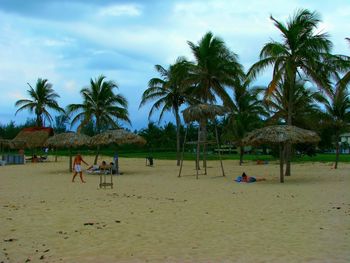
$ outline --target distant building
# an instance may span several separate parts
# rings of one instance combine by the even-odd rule
[[[343,153],[350,153],[350,133],[344,133],[340,135],[340,152]]]

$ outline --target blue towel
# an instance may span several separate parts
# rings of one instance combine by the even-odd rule
[[[242,178],[243,177],[239,176],[233,181],[240,182],[242,182]]]

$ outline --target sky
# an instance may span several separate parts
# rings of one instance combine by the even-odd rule
[[[166,67],[175,62],[177,57],[184,56],[189,60],[193,60],[187,41],[197,43],[206,32],[211,31],[214,35],[222,38],[230,49],[239,56],[239,60],[246,70],[258,60],[260,51],[263,45],[272,40],[281,41],[279,33],[270,19],[270,15],[283,23],[298,9],[307,9],[320,13],[322,21],[318,27],[319,32],[328,32],[333,43],[333,53],[350,55],[350,49],[344,37],[350,37],[350,0],[215,0],[211,1],[191,0],[137,0],[133,1],[109,0],[0,0],[0,124],[4,125],[12,120],[19,124],[24,123],[26,119],[35,117],[26,111],[21,111],[15,116],[16,109],[14,105],[17,100],[27,98],[28,83],[34,86],[38,78],[48,79],[54,89],[60,96],[58,100],[60,106],[65,108],[68,104],[82,102],[79,92],[82,88],[88,86],[91,78],[95,78],[102,74],[119,85],[118,92],[126,97],[129,104],[128,108],[132,126],[125,124],[123,126],[130,129],[140,129],[147,126],[151,103],[139,109],[141,97],[150,79],[159,76],[153,66],[159,64]],[[267,70],[255,80],[255,85],[267,85],[272,75]],[[174,120],[169,113],[160,124]],[[151,121],[157,121],[159,115],[155,114]]]

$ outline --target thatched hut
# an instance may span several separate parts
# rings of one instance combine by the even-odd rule
[[[279,144],[280,150],[280,182],[283,183],[284,181],[283,162],[284,164],[283,152],[285,144],[288,143],[292,144],[308,142],[311,143],[317,143],[320,139],[316,132],[299,128],[295,126],[287,125],[275,125],[255,130],[249,133],[242,141],[243,145],[249,145],[272,144]]]
[[[26,148],[33,149],[37,148],[42,147],[45,145],[47,139],[54,134],[53,129],[48,127],[31,127],[29,128],[25,128],[21,131],[18,134],[10,143],[11,148],[16,149],[21,149]]]

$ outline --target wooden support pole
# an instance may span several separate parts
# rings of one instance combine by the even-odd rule
[[[222,160],[221,156],[221,152],[220,147],[218,134],[217,127],[215,124],[215,127],[216,138],[218,149],[218,153],[220,161],[222,172],[222,173],[225,178],[225,174]]]
[[[181,177],[181,175],[183,164],[184,155],[185,147],[186,140],[188,127],[186,127],[184,139],[182,152],[181,159],[180,168],[178,177]]]

